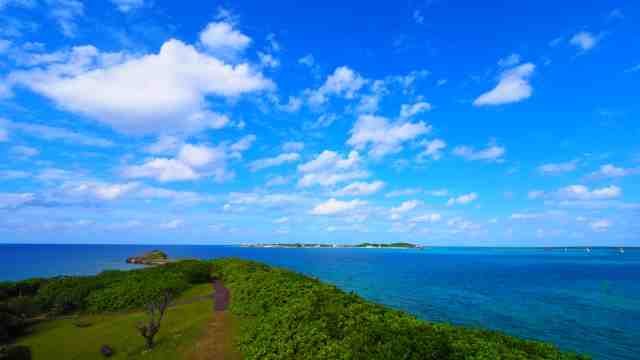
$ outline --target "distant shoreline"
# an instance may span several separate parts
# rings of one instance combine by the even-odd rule
[[[240,247],[255,248],[335,248],[342,248],[377,249],[424,249],[424,246],[408,243],[384,243],[380,244],[374,243],[362,243],[353,245],[347,244],[330,244],[308,243],[270,243],[266,244],[241,244]]]

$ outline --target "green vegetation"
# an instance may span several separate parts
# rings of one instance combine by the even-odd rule
[[[239,348],[247,359],[430,359],[436,360],[457,359],[563,359],[587,359],[581,356],[561,352],[551,345],[519,339],[496,332],[424,322],[400,311],[396,311],[366,301],[353,293],[348,294],[332,286],[299,274],[253,262],[231,259],[213,260],[214,273],[223,279],[232,294],[231,310],[240,321]]]
[[[180,305],[169,308],[163,320],[161,329],[156,337],[156,344],[152,351],[147,350],[144,341],[137,332],[136,324],[147,316],[143,312],[91,314],[79,316],[86,323],[91,323],[86,327],[77,327],[74,323],[76,318],[66,318],[43,322],[34,327],[33,334],[19,339],[18,344],[27,346],[31,348],[34,360],[51,360],[55,359],[82,360],[103,359],[100,350],[103,345],[108,345],[115,350],[112,359],[136,359],[173,360],[186,358],[195,342],[203,335],[208,321],[212,318],[212,298],[203,298],[198,301],[190,301],[191,297],[211,294],[211,284],[201,284],[193,287],[184,293],[177,301]]]
[[[15,339],[14,345],[28,347],[36,360],[61,359],[100,359],[103,344],[114,350],[113,359],[167,359],[234,358],[232,346],[221,346],[235,337],[238,349],[246,359],[395,359],[438,360],[531,359],[578,360],[586,357],[560,351],[550,344],[519,339],[497,332],[422,321],[408,314],[366,301],[353,293],[346,293],[333,286],[293,272],[239,259],[221,259],[207,262],[192,260],[132,271],[110,271],[88,277],[66,277],[1,284],[0,329],[6,334],[5,339]],[[148,349],[136,326],[146,317],[141,308],[167,292],[179,297],[166,312],[153,349]],[[220,277],[231,291],[232,297],[230,308],[234,320],[219,312],[213,318],[210,276]],[[55,315],[53,319],[39,322],[28,330],[31,320],[44,314]],[[14,346],[14,351],[25,351]]]

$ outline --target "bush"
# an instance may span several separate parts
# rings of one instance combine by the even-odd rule
[[[31,360],[32,357],[30,348],[25,346],[13,346],[5,349],[0,350],[0,360]]]
[[[93,291],[101,287],[98,281],[96,281],[96,277],[63,277],[56,278],[46,283],[38,292],[36,298],[36,302],[45,310],[51,311],[57,314],[61,314],[84,308],[86,297]]]
[[[425,322],[407,314],[368,302],[354,294],[348,294],[332,286],[299,274],[253,262],[231,259],[220,259],[212,262],[212,272],[223,279],[233,295],[230,310],[241,319],[239,346],[246,358],[253,359],[425,359],[441,360],[454,359],[552,359],[556,360],[585,359],[577,355],[561,352],[553,346],[542,343],[522,340],[496,332]]]

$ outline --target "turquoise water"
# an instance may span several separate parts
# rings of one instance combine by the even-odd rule
[[[629,249],[622,255],[615,249],[594,249],[590,254],[583,250],[547,251],[540,249],[468,248],[441,248],[421,250],[364,249],[263,249],[222,246],[129,246],[107,245],[0,245],[0,280],[13,280],[39,276],[52,276],[62,274],[93,274],[105,269],[125,269],[134,267],[123,263],[125,258],[155,248],[160,248],[175,258],[193,257],[208,258],[235,256],[256,260],[302,272],[335,284],[344,290],[353,290],[368,299],[410,312],[423,319],[496,329],[517,336],[551,342],[564,349],[590,354],[596,359],[640,359],[640,250]]]

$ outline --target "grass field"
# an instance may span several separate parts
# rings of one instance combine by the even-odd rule
[[[115,352],[112,359],[137,359],[172,360],[189,358],[195,344],[206,332],[208,323],[213,319],[213,299],[203,299],[203,296],[212,293],[211,284],[202,284],[189,289],[177,300],[180,304],[168,310],[162,323],[161,329],[156,338],[156,347],[152,350],[147,350],[144,346],[144,340],[137,332],[135,324],[146,316],[142,311],[122,314],[104,314],[85,316],[93,324],[85,328],[75,327],[73,319],[62,319],[44,322],[36,326],[32,334],[21,339],[18,344],[29,346],[32,350],[34,360],[50,360],[54,359],[81,360],[104,359],[99,350],[103,344],[109,345]]]

